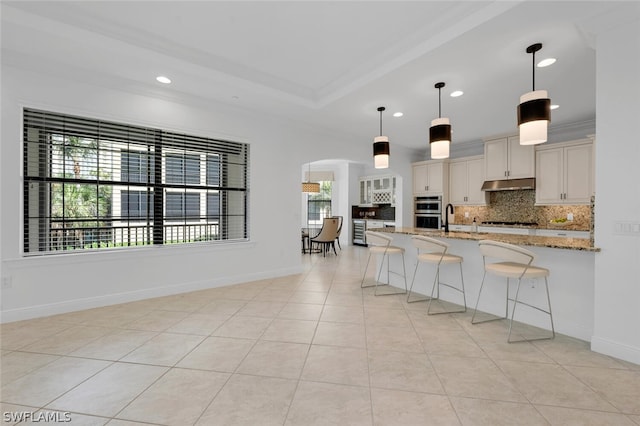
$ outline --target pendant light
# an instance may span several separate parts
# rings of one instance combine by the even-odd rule
[[[537,43],[527,47],[526,52],[532,54],[532,65],[533,83],[532,91],[521,96],[517,111],[519,131],[520,135],[520,145],[533,145],[543,143],[547,141],[547,136],[548,124],[550,120],[550,106],[551,102],[547,95],[547,90],[535,90],[535,53],[542,48],[542,43]]]
[[[441,117],[441,89],[445,86],[445,82],[437,82],[434,87],[438,89],[439,95],[439,117],[431,121],[431,126],[429,130],[429,140],[431,152],[431,158],[436,159],[444,159],[449,157],[451,137],[451,127],[449,119]]]
[[[382,135],[382,112],[385,111],[385,107],[381,106],[376,109],[380,112],[380,136],[375,137],[373,146],[374,164],[375,169],[389,168],[390,147],[388,137]]]
[[[319,193],[320,191],[320,184],[317,182],[311,182],[311,167],[310,169],[311,162],[309,162],[309,166],[307,178],[305,182],[302,182],[302,192],[305,193]]]

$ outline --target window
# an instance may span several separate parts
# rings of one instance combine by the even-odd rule
[[[144,245],[177,244],[213,240],[248,240],[248,186],[249,148],[247,144],[188,135],[147,128],[29,109],[25,109],[23,138],[24,210],[24,254],[29,255]]]
[[[152,194],[145,191],[130,191],[124,190],[119,193],[121,197],[120,202],[122,216],[133,220],[146,219],[150,209],[153,205]]]
[[[149,155],[144,152],[120,151],[121,165],[121,175],[120,180],[123,182],[146,182],[147,177],[153,176],[153,171],[149,168],[154,166],[150,161]]]
[[[166,202],[165,215],[168,220],[181,220],[185,219],[188,221],[200,221],[200,193],[180,193],[166,192]]]
[[[200,184],[200,156],[193,154],[186,155],[174,154],[166,154],[166,182],[172,184],[176,183],[181,184]]]
[[[309,194],[308,201],[307,219],[309,224],[322,226],[324,218],[331,217],[332,181],[320,181],[320,192],[316,194]]]

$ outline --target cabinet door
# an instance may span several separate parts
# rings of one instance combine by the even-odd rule
[[[541,150],[536,153],[536,203],[541,204],[557,204],[563,202],[561,194],[564,192],[563,183],[563,148],[549,149]]]
[[[478,205],[482,205],[486,204],[486,200],[484,191],[480,190],[484,181],[484,163],[483,159],[467,160],[467,204]]]
[[[444,188],[443,163],[434,163],[428,165],[427,170],[427,191],[430,193],[442,193]]]
[[[360,205],[370,205],[372,202],[372,181],[369,179],[360,179]]]
[[[468,182],[467,173],[467,162],[462,161],[460,162],[454,162],[450,163],[450,184],[449,191],[450,202],[455,205],[466,204],[467,198],[467,186]],[[482,185],[481,181],[478,185]]]
[[[566,147],[564,153],[565,180],[564,191],[564,202],[573,204],[589,202],[592,194],[592,144],[586,144]]]
[[[513,137],[509,137],[508,142],[509,146],[508,151],[509,160],[508,174],[507,172],[508,179],[526,178],[535,177],[535,147],[532,145],[520,145],[518,136]]]
[[[485,142],[485,154],[484,158],[485,166],[485,174],[487,180],[500,180],[507,179],[506,173],[507,169],[507,138],[499,139]]]
[[[359,192],[360,196],[359,200],[359,204],[362,205],[366,204],[366,181],[364,180],[360,180],[359,183]]]
[[[428,183],[427,164],[421,165],[413,166],[413,191],[414,195],[423,194],[427,192]]]

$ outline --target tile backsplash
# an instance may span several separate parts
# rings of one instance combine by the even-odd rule
[[[474,216],[478,223],[485,221],[504,221],[535,222],[541,225],[547,223],[554,218],[566,218],[568,213],[572,213],[574,217],[572,224],[575,228],[589,230],[591,225],[591,205],[569,205],[535,206],[535,190],[515,190],[513,191],[497,191],[489,193],[489,204],[485,206],[455,206],[455,223],[472,223]],[[470,213],[468,218],[464,217],[465,212]]]

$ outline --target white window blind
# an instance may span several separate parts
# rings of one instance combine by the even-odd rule
[[[249,144],[189,135],[32,109],[23,109],[24,254],[28,255],[147,245],[177,244],[204,241],[246,240],[249,236],[248,223],[248,196]]]

